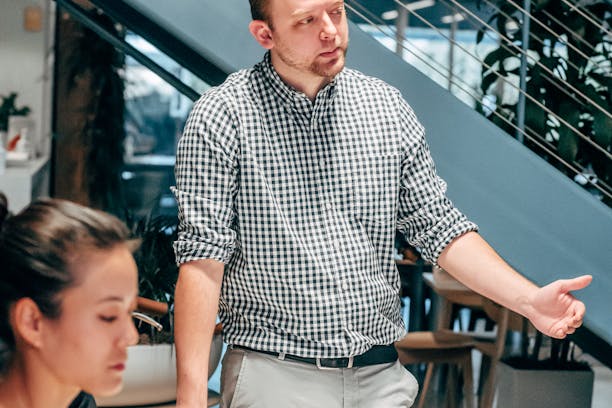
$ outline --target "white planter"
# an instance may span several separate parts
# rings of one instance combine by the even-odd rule
[[[16,151],[25,154],[28,160],[34,158],[36,154],[36,148],[38,139],[35,133],[35,121],[29,116],[9,116],[8,123],[7,139],[6,144],[18,135],[20,139],[17,145]]]
[[[524,408],[528,407],[547,408],[562,408],[591,407],[593,388],[594,374],[591,369],[579,371],[567,370],[540,370],[518,369],[499,361],[497,379],[497,408]]]
[[[156,404],[176,400],[176,355],[174,345],[166,344],[159,344],[155,345],[136,345],[128,348],[128,358],[124,375],[124,388],[118,395],[111,397],[96,397],[96,404],[101,407],[121,407],[137,405]],[[222,348],[222,335],[214,335],[209,362],[208,378],[214,372],[220,360]]]

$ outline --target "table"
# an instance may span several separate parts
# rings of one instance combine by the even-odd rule
[[[423,282],[432,289],[437,296],[437,300],[436,325],[436,329],[447,329],[451,327],[452,311],[453,304],[457,304],[476,309],[482,309],[483,305],[483,297],[479,294],[473,291],[458,281],[446,272],[434,266],[432,273],[425,272],[422,276]]]

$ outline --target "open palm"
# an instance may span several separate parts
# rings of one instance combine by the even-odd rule
[[[582,321],[585,313],[585,305],[571,294],[570,291],[582,289],[589,285],[592,280],[591,275],[586,275],[571,279],[558,280],[537,290],[532,297],[528,300],[532,310],[529,317],[534,326],[543,333],[554,338],[563,338],[572,333],[582,325]]]

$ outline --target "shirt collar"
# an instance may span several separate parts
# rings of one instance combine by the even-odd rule
[[[313,105],[305,94],[296,90],[292,87],[288,85],[281,79],[271,62],[270,51],[265,54],[263,61],[258,66],[263,76],[268,82],[273,90],[277,93],[281,100],[291,107],[297,107],[306,105],[311,106]],[[317,95],[316,99],[323,99],[331,102],[337,93],[340,81],[343,75],[344,71],[343,69],[331,82],[321,89]]]

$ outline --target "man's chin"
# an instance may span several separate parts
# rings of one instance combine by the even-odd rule
[[[342,71],[345,65],[345,59],[343,55],[336,60],[325,63],[316,64],[313,68],[313,72],[322,77],[330,78],[335,76]]]

